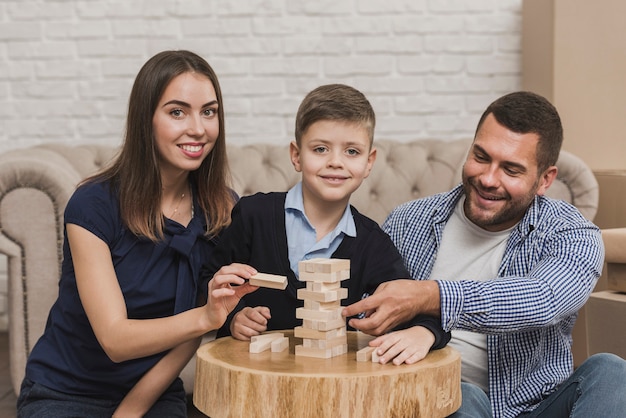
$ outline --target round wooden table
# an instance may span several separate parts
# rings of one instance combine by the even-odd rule
[[[459,408],[461,403],[460,379],[461,369],[460,354],[451,347],[433,351],[424,359],[414,365],[398,365],[356,361],[356,351],[366,346],[371,337],[355,332],[348,332],[348,354],[328,359],[294,356],[295,347],[302,340],[293,336],[293,331],[282,331],[290,340],[289,350],[276,353],[268,351],[255,354],[249,353],[249,342],[239,341],[229,337],[217,339],[200,347],[197,352],[195,384],[193,398],[195,406],[211,418],[242,417],[330,417],[334,418],[353,417],[423,417],[432,418],[448,416]]]

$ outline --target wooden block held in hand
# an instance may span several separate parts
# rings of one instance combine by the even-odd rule
[[[286,276],[275,275],[271,274],[262,273],[258,273],[251,277],[249,281],[251,285],[282,290],[284,290],[287,286],[288,281]]]

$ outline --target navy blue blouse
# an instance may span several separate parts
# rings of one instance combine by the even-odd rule
[[[73,194],[65,210],[65,224],[76,224],[95,234],[109,246],[115,270],[125,301],[129,318],[138,319],[166,317],[195,307],[199,293],[205,298],[208,289],[199,287],[199,272],[202,262],[209,260],[215,243],[205,238],[206,224],[199,206],[194,202],[194,216],[187,228],[167,218],[165,222],[164,239],[156,244],[148,239],[137,237],[124,226],[121,220],[117,194],[111,191],[108,183],[95,183],[82,186]],[[144,373],[152,367],[165,353],[119,363],[112,362],[102,349],[94,334],[79,298],[72,259],[65,231],[62,269],[58,298],[51,309],[44,333],[35,346],[27,362],[26,378],[60,392],[120,401]]]

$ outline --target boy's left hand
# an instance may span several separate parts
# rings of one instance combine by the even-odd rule
[[[268,321],[271,317],[270,308],[262,306],[258,306],[256,307],[245,307],[234,316],[231,322],[230,327],[231,334],[233,338],[246,341],[250,340],[252,336],[259,335],[267,330],[267,325]]]
[[[430,330],[421,326],[414,326],[407,329],[393,332],[378,337],[370,342],[369,345],[377,348],[380,363],[384,364],[391,361],[396,365],[404,363],[409,364],[413,364],[421,360],[427,355],[435,341],[435,337]]]

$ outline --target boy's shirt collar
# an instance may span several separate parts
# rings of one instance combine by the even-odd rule
[[[313,228],[308,219],[304,210],[302,187],[302,183],[300,181],[287,192],[285,202],[285,210],[291,209],[300,212],[311,228]],[[349,204],[347,204],[344,213],[338,223],[333,232],[333,237],[342,232],[347,236],[356,237],[356,227]]]

